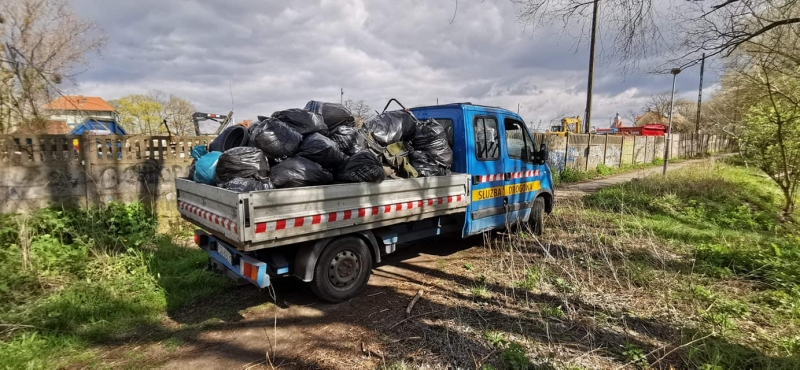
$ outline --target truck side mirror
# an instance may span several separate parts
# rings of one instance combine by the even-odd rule
[[[549,152],[548,147],[546,143],[542,143],[540,146],[540,150],[537,154],[537,164],[545,164],[549,156]]]

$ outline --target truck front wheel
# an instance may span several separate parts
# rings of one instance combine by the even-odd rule
[[[342,237],[334,240],[324,248],[316,263],[313,279],[310,284],[310,288],[317,296],[326,301],[334,303],[345,301],[358,295],[365,289],[371,273],[372,263],[372,257],[366,244],[359,237]]]
[[[544,226],[545,204],[544,198],[540,196],[540,197],[535,198],[531,211],[530,219],[529,223],[531,230],[534,234],[538,236],[542,235],[543,230]]]

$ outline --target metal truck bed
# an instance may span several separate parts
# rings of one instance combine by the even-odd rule
[[[239,193],[183,179],[176,179],[178,209],[184,219],[227,241],[241,251],[247,251],[280,246],[438,216],[465,212],[469,201],[470,177],[464,173],[425,178],[388,180],[381,183],[358,183],[330,185]]]

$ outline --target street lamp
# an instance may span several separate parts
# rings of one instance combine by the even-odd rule
[[[662,175],[666,175],[671,144],[672,120],[673,114],[674,100],[675,84],[677,75],[681,72],[681,68],[673,68],[670,72],[673,76],[671,97],[669,113],[668,126],[668,130],[665,148],[664,153],[664,161]]]

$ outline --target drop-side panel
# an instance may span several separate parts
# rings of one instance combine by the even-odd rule
[[[424,178],[388,180],[381,183],[359,183],[276,190],[249,193],[253,226],[245,230],[247,240],[251,241],[254,248],[258,244],[273,246],[306,240],[338,235],[345,231],[350,232],[465,211],[468,202],[469,176],[462,174]]]
[[[242,220],[243,216],[239,210],[243,208],[243,204],[248,194],[242,194],[216,187],[198,183],[185,179],[176,179],[177,199],[177,207],[183,218],[195,225],[235,243],[244,242],[242,230],[244,225]]]

